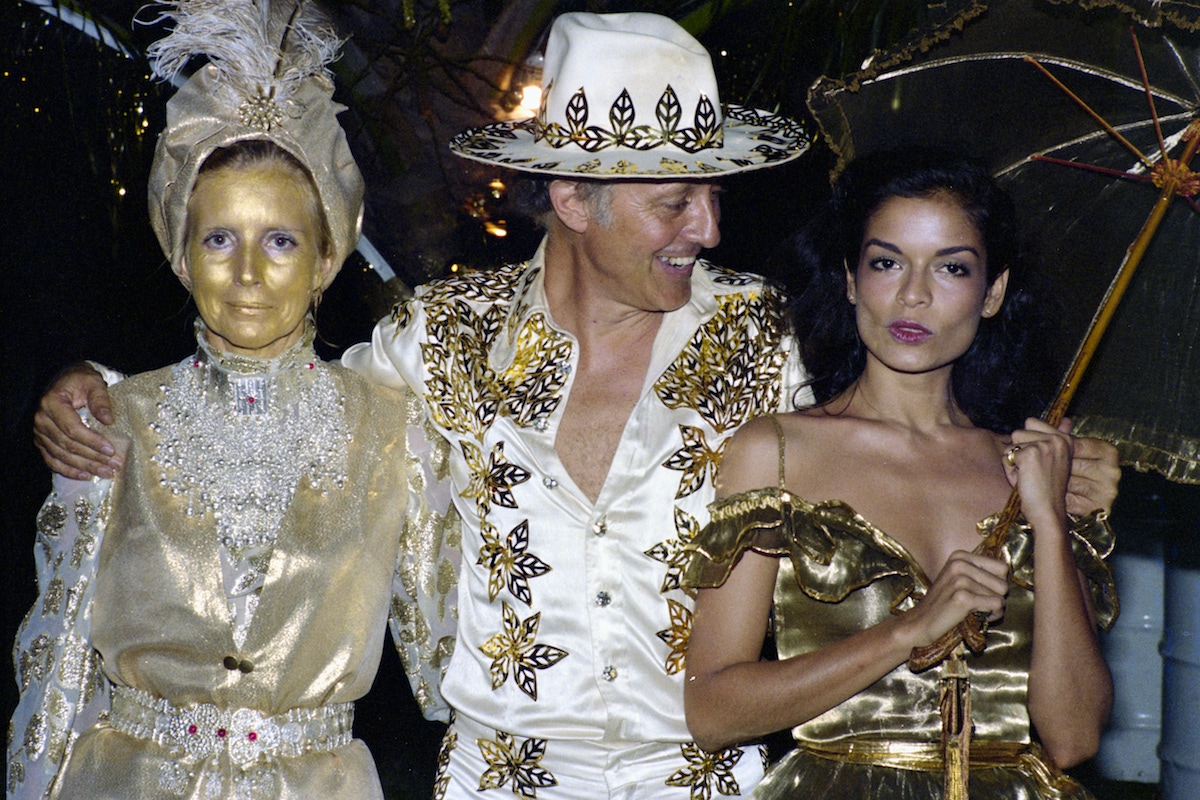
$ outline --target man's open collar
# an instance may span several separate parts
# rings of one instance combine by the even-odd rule
[[[531,317],[540,313],[545,320],[547,328],[561,335],[570,335],[555,324],[545,292],[545,259],[546,239],[544,237],[517,282],[503,326],[489,355],[489,364],[493,370],[503,370],[510,366],[515,355],[519,335]],[[680,318],[687,319],[686,323],[670,325],[674,329],[690,332],[714,315],[718,307],[718,297],[743,290],[740,286],[715,281],[719,269],[702,259],[697,259],[691,279],[691,295],[688,302],[679,309],[667,313],[667,317],[675,322]]]

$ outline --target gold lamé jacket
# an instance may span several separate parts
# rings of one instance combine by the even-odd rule
[[[150,459],[157,439],[152,427],[171,368],[134,376],[112,388],[117,424],[102,431],[127,451],[122,475],[112,481],[77,482],[59,478],[38,519],[39,599],[22,624],[13,655],[22,696],[10,730],[8,797],[119,798],[181,796],[164,790],[159,776],[176,757],[158,743],[116,731],[107,721],[112,685],[132,687],[184,708],[201,704],[255,709],[265,715],[354,700],[366,694],[376,673],[388,619],[419,699],[434,710],[446,642],[434,630],[452,598],[454,567],[444,565],[439,586],[439,516],[420,489],[444,463],[436,453],[411,447],[419,409],[409,395],[371,385],[337,365],[326,365],[343,399],[349,433],[347,478],[343,488],[319,492],[302,479],[281,525],[259,602],[242,648],[234,646],[222,578],[218,539],[211,513],[185,516],[179,499],[160,486],[159,466]],[[373,761],[361,740],[334,749],[271,760],[271,795],[281,798],[365,798],[382,796]],[[185,766],[194,776],[182,796],[205,797],[208,786],[199,776],[214,771],[225,776],[220,796],[235,797],[234,767],[224,753]],[[250,672],[227,668],[222,661],[232,653],[253,666]]]
[[[747,549],[781,558],[773,605],[775,644],[781,659],[818,650],[912,607],[930,585],[919,565],[900,544],[839,501],[811,504],[783,489],[770,487],[733,496],[713,504],[710,524],[695,538],[685,584],[694,589],[721,585]],[[938,745],[941,729],[938,668],[914,674],[904,663],[859,694],[792,730],[799,746],[770,770],[753,797],[828,800],[868,797],[913,800],[941,797],[943,776],[939,762],[917,767],[918,758],[904,768],[813,754],[812,750],[836,751],[852,742],[903,751],[907,744]],[[1018,523],[1011,528],[1006,545],[1011,584],[1003,620],[989,628],[987,648],[979,655],[968,655],[974,726],[973,748],[984,753],[989,742],[1026,746],[1032,741],[1027,699],[1034,602],[1033,539],[1029,526]],[[1010,759],[1017,763],[970,771],[971,800],[1075,800],[1090,797],[1077,783],[1057,773],[1033,748]],[[1116,616],[1117,600],[1111,572],[1103,560],[1111,550],[1114,538],[1103,514],[1074,521],[1072,533],[1076,564],[1088,580],[1099,623],[1107,628]],[[982,537],[997,522],[994,516],[978,525]]]

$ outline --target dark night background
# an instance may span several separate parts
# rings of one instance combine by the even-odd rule
[[[159,250],[146,218],[145,182],[156,134],[163,126],[163,105],[171,89],[148,82],[144,60],[123,57],[21,0],[0,0],[0,305],[4,473],[0,517],[3,522],[3,717],[7,719],[17,699],[7,645],[35,595],[32,561],[33,520],[51,479],[31,441],[30,429],[37,400],[57,370],[86,357],[131,374],[173,363],[193,348],[193,307]],[[511,217],[511,210],[483,189],[494,175],[433,155],[441,182],[417,201],[406,200],[415,194],[414,185],[427,181],[419,160],[403,147],[386,147],[379,124],[354,93],[340,99],[355,108],[342,118],[368,181],[367,231],[407,283],[415,284],[444,272],[451,262],[479,266],[527,256],[537,241],[529,225],[508,218],[509,237],[501,241],[484,233],[483,221]],[[701,37],[712,52],[754,53],[743,67],[735,60],[720,63],[722,87],[733,84],[796,117],[803,116],[804,90],[821,72],[846,68],[896,32],[885,26],[848,40],[834,13],[806,36],[763,32],[780,3],[751,1]],[[831,155],[820,145],[793,164],[729,181],[724,201],[723,242],[711,258],[732,268],[769,273],[769,253],[826,189]],[[397,656],[388,644],[373,693],[358,704],[356,729],[376,755],[388,797],[427,797],[441,728],[423,720],[410,699]],[[1195,548],[1182,534],[1200,528],[1196,489],[1130,472],[1116,516],[1121,548],[1150,551],[1165,545],[1176,558],[1196,559]],[[379,280],[356,254],[325,296],[318,319],[323,357],[331,358],[365,337],[387,305]],[[452,4],[453,20],[479,42],[503,5],[497,1]],[[1105,784],[1085,766],[1080,775],[1102,798],[1157,797],[1154,786]],[[667,10],[671,3],[578,3],[560,3],[558,10]],[[124,24],[140,3],[91,3]],[[483,119],[462,109],[443,115],[441,125],[456,129]],[[761,84],[763,59],[794,77]],[[428,219],[439,242],[421,240]],[[487,201],[483,216],[470,210],[481,196]],[[408,167],[395,168],[397,153],[409,156]],[[372,40],[364,33],[360,49],[370,55]],[[376,168],[390,168],[387,178],[373,179]],[[135,31],[142,47],[154,34]],[[906,31],[904,19],[889,24]],[[702,4],[682,1],[685,10]]]

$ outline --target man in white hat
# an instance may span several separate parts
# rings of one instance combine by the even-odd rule
[[[534,203],[547,235],[530,262],[431,282],[377,326],[372,341],[347,350],[344,363],[383,384],[406,384],[427,399],[428,423],[450,444],[449,474],[461,527],[457,642],[440,690],[454,712],[439,760],[438,797],[671,798],[683,800],[748,794],[763,774],[763,756],[756,746],[706,754],[692,743],[683,714],[682,688],[691,602],[680,586],[684,545],[707,520],[713,477],[724,442],[742,422],[790,406],[805,375],[788,338],[779,298],[755,276],[728,272],[698,257],[719,242],[719,178],[785,161],[803,153],[809,141],[795,122],[767,113],[720,104],[709,55],[697,41],[667,17],[638,13],[605,15],[570,13],[557,18],[547,41],[542,106],[536,119],[469,130],[450,143],[458,155],[527,172],[535,179]],[[1116,492],[1110,452],[1077,461],[1104,474],[1098,505],[1109,506]],[[54,467],[70,470],[80,465],[45,434],[40,443]]]
[[[467,131],[450,143],[455,154],[528,172],[536,187],[532,204],[547,234],[531,261],[430,284],[376,329],[372,343],[348,350],[343,362],[380,382],[403,381],[425,395],[433,424],[451,442],[458,509],[463,521],[457,645],[441,690],[455,713],[438,766],[447,797],[479,797],[479,789],[497,789],[497,796],[695,798],[748,793],[762,776],[763,760],[756,747],[707,754],[692,744],[683,715],[682,685],[691,603],[679,586],[684,545],[704,523],[721,444],[744,420],[780,409],[803,378],[775,298],[755,277],[727,272],[698,258],[719,241],[719,177],[794,158],[809,145],[803,131],[791,120],[752,110],[721,108],[708,52],[668,18],[649,14],[568,14],[558,17],[546,43],[542,106],[536,119]]]

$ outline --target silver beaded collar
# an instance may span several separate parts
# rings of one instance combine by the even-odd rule
[[[152,459],[162,467],[161,485],[186,500],[186,514],[213,514],[220,542],[239,561],[247,550],[274,546],[281,523],[302,477],[320,491],[341,487],[346,479],[348,430],[342,398],[326,365],[317,359],[312,349],[313,329],[310,321],[302,339],[274,359],[264,360],[216,351],[207,344],[203,322],[197,319],[198,353],[175,367],[169,382],[160,387],[164,395],[152,430],[160,437]]]

